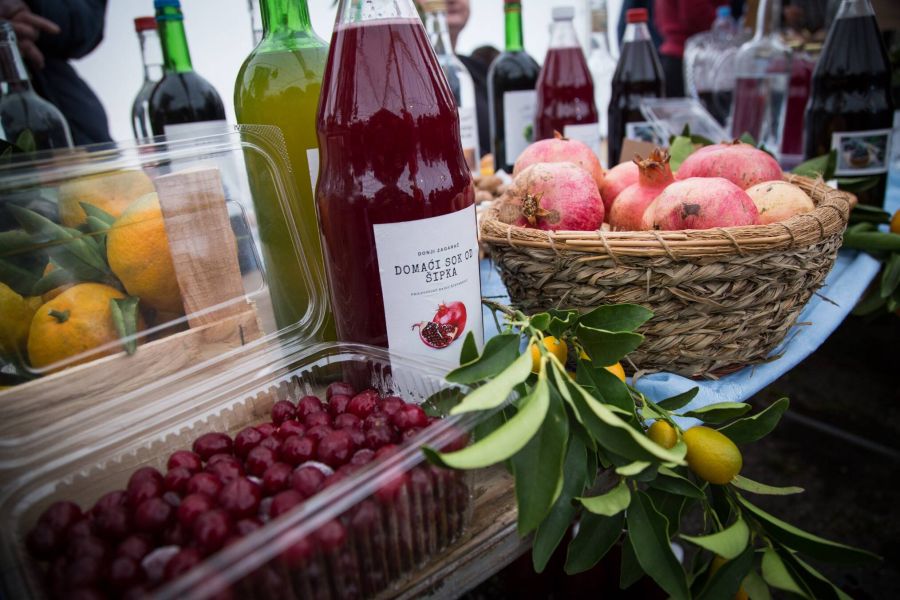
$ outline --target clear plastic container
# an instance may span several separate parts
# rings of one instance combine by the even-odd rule
[[[643,98],[640,104],[640,109],[643,115],[652,126],[659,139],[668,140],[672,136],[681,135],[686,125],[692,134],[703,136],[715,142],[725,141],[728,134],[698,100],[690,98]]]
[[[163,598],[245,597],[373,597],[424,564],[459,537],[471,515],[470,479],[466,472],[444,470],[426,463],[420,445],[442,448],[463,444],[477,417],[470,415],[436,420],[399,446],[397,450],[362,466],[246,536],[229,543],[183,575],[155,588],[153,594]],[[225,432],[232,436],[246,427],[264,422],[275,401],[322,393],[327,385],[338,380],[401,396],[406,402],[426,403],[434,415],[443,414],[466,390],[446,383],[437,368],[421,362],[390,360],[386,351],[348,344],[320,344],[302,349],[300,343],[279,344],[268,357],[256,356],[247,367],[228,370],[203,389],[185,389],[147,405],[135,406],[131,419],[86,423],[79,444],[60,442],[50,448],[41,464],[10,477],[0,473],[0,560],[3,584],[0,595],[11,598],[50,596],[62,567],[35,560],[25,548],[24,540],[42,512],[55,500],[72,500],[85,510],[107,492],[124,488],[134,470],[149,466],[165,472],[167,459],[173,451],[191,448],[192,441],[205,432]],[[142,559],[150,572],[154,561],[163,561],[172,544],[162,540],[168,549]],[[142,400],[137,396],[109,405],[125,411]],[[78,536],[71,527],[66,534],[70,540]],[[97,535],[98,512],[91,529]]]

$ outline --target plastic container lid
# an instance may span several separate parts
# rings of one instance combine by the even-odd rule
[[[153,30],[157,29],[157,25],[155,17],[151,16],[142,16],[134,19],[135,31],[139,32],[149,30]]]
[[[636,8],[627,10],[626,15],[626,23],[643,23],[647,22],[648,18],[648,13],[647,9],[643,8]]]
[[[574,7],[570,6],[557,6],[552,9],[552,16],[553,20],[570,20],[574,19],[574,13],[575,15]]]

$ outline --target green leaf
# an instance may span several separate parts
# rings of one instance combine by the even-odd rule
[[[703,499],[705,496],[703,491],[692,482],[671,469],[661,466],[658,470],[658,477],[649,482],[650,487],[671,493],[696,499]]]
[[[562,490],[549,513],[537,529],[533,544],[532,558],[534,568],[537,573],[542,572],[572,523],[578,510],[572,499],[582,494],[586,483],[587,451],[580,437],[575,434],[569,438],[563,469],[563,483]],[[560,407],[562,407],[562,399],[557,399]]]
[[[772,486],[756,482],[740,475],[736,475],[730,483],[738,488],[751,493],[762,495],[791,495],[801,493],[805,490],[797,486],[780,487]]]
[[[750,599],[751,600],[771,600],[771,595],[768,586],[764,580],[755,570],[751,570],[745,577],[742,584]]]
[[[15,144],[22,152],[29,153],[35,152],[37,148],[36,142],[33,133],[30,129],[24,129],[17,137]]]
[[[463,396],[464,392],[458,388],[450,387],[441,390],[433,394],[423,402],[420,406],[429,417],[443,417],[448,415],[453,406],[459,403]]]
[[[547,329],[551,335],[561,338],[564,333],[577,322],[579,313],[575,310],[562,310],[552,309],[547,313],[551,315],[551,319]]]
[[[75,282],[71,274],[64,269],[57,267],[36,281],[31,291],[31,295],[42,295],[60,286]]]
[[[875,232],[845,232],[843,239],[843,247],[853,249],[859,249],[870,253],[881,251],[895,252],[900,251],[900,234],[890,233],[877,231]]]
[[[854,223],[865,222],[879,224],[885,224],[890,222],[891,214],[881,208],[867,205],[858,204],[851,210],[849,222]]]
[[[782,416],[789,406],[789,399],[781,398],[760,412],[750,416],[739,419],[719,429],[720,433],[724,434],[736,444],[748,443],[758,441],[774,430]]]
[[[757,146],[757,142],[753,136],[748,132],[743,132],[739,138],[741,142],[753,145],[753,146]]]
[[[36,245],[36,243],[32,236],[25,231],[20,229],[0,232],[0,256],[12,256],[21,253],[26,253],[32,251]]]
[[[435,453],[435,457],[446,466],[459,469],[472,469],[488,466],[506,460],[514,455],[525,446],[541,427],[549,407],[549,391],[544,368],[539,376],[533,390],[521,402],[516,413],[500,427],[485,437],[458,451],[450,453]],[[491,384],[489,383],[472,393],[487,389]],[[471,394],[463,402],[471,398]],[[498,381],[499,377],[490,383]],[[530,365],[530,357],[527,357]]]
[[[724,564],[710,577],[709,581],[698,597],[698,600],[718,600],[724,598],[733,598],[738,591],[743,580],[753,567],[753,558],[754,552],[752,546],[747,546],[736,558],[729,560]]]
[[[614,332],[596,329],[579,322],[576,328],[576,335],[595,364],[604,365],[612,365],[637,348],[643,340],[643,335],[629,332]]]
[[[616,468],[615,472],[620,475],[633,478],[640,474],[650,467],[652,463],[643,461],[635,461]]]
[[[105,224],[105,229],[111,228],[116,219],[112,215],[96,206],[92,204],[84,202],[78,202],[88,217],[93,217],[98,221]]]
[[[446,379],[451,382],[468,385],[497,376],[513,364],[519,355],[520,335],[511,333],[509,334],[500,334],[488,340],[481,355],[469,361],[447,374]],[[470,350],[466,348],[469,336],[462,346],[465,353],[469,354]],[[531,367],[530,354],[526,352],[528,359],[528,373]],[[527,377],[527,374],[519,379],[515,383]],[[472,346],[476,342],[472,337]]]
[[[668,536],[671,538],[678,533],[680,526],[682,511],[696,500],[680,495],[671,494],[654,488],[650,488],[645,491],[651,499],[657,511],[665,517],[668,523]]]
[[[698,394],[700,387],[694,387],[687,391],[655,403],[660,407],[670,411],[675,411],[687,405]]]
[[[609,517],[617,514],[625,510],[629,505],[631,501],[631,493],[626,480],[622,479],[612,490],[598,496],[577,498],[590,513]]]
[[[721,523],[730,522],[732,517],[732,504],[729,499],[724,486],[710,485],[706,489],[710,498],[710,505]]]
[[[39,278],[31,272],[16,265],[4,259],[0,259],[0,280],[11,288],[17,293],[23,296],[31,295],[31,292]]]
[[[794,593],[804,597],[809,597],[807,593],[799,586],[779,556],[773,548],[766,548],[764,552],[761,564],[762,576],[765,582],[770,586],[774,588]]]
[[[460,360],[460,366],[478,360],[479,355],[473,331],[469,331],[465,338],[461,349]]]
[[[720,423],[741,416],[747,412],[752,408],[749,404],[738,402],[721,402],[712,404],[686,412],[681,414],[686,417],[691,417],[699,419],[705,423]]]
[[[579,359],[576,371],[576,382],[586,387],[591,388],[601,397],[604,402],[619,408],[628,413],[634,413],[635,405],[627,386],[619,378],[608,371],[603,367],[596,367],[594,363],[583,359]]]
[[[742,554],[748,546],[750,535],[750,530],[743,518],[739,517],[734,523],[719,532],[703,536],[692,536],[681,534],[680,537],[715,554],[719,555],[728,560],[732,560]]]
[[[511,458],[515,480],[515,487],[518,511],[518,530],[520,535],[524,536],[538,527],[560,495],[563,484],[563,469],[569,432],[568,418],[561,401],[549,403],[543,422],[537,432],[520,451]]]
[[[869,564],[881,559],[876,555],[872,553],[822,538],[804,531],[769,514],[751,503],[739,494],[735,494],[738,501],[759,523],[770,536],[786,546],[819,560],[844,564]]]
[[[578,318],[578,323],[587,327],[612,332],[632,332],[653,317],[653,312],[643,306],[632,304],[617,304],[598,307],[582,315]],[[613,360],[602,364],[612,364]]]
[[[865,316],[876,312],[886,305],[887,300],[883,298],[874,289],[854,307],[850,314],[857,316]]]
[[[656,510],[648,496],[643,492],[637,490],[628,509],[627,518],[628,536],[631,540],[636,557],[642,568],[665,591],[676,600],[689,597],[689,593],[685,573],[672,551],[667,531],[668,525],[665,517]]]
[[[799,583],[809,591],[810,596],[819,600],[849,600],[850,597],[839,589],[812,566],[802,560],[787,549],[782,547],[775,549],[788,570]]]
[[[570,575],[580,573],[588,570],[595,566],[609,551],[621,535],[624,523],[624,512],[608,517],[587,512],[582,515],[577,534],[568,546],[565,567],[565,572]]]
[[[689,137],[685,136],[676,136],[672,142],[669,149],[670,157],[670,166],[673,172],[677,171],[681,164],[688,156],[694,152],[694,146]]]
[[[457,414],[468,412],[486,410],[498,407],[506,401],[515,386],[526,380],[531,372],[532,360],[530,353],[523,353],[495,377],[473,391],[458,405],[452,410],[451,414]]]
[[[880,293],[882,298],[889,298],[897,288],[900,283],[900,253],[895,253],[890,256],[885,265],[881,280]]]
[[[622,550],[620,574],[620,589],[626,589],[642,578],[645,574],[636,556],[630,535],[626,535],[622,544]]]
[[[111,298],[109,304],[114,325],[119,336],[123,343],[124,348],[128,355],[133,355],[137,347],[138,308],[139,298],[132,296],[124,298]]]
[[[530,321],[531,326],[541,331],[546,331],[552,319],[550,314],[546,312],[542,312],[531,316]]]
[[[878,185],[879,181],[879,176],[869,176],[850,178],[837,178],[838,188],[842,190],[857,194],[871,189]]]
[[[104,257],[100,255],[96,244],[79,233],[75,236],[69,231],[31,210],[12,205],[7,208],[27,232],[36,238],[36,242],[47,243],[56,242],[48,248],[48,252],[59,266],[68,270],[79,280],[88,281],[102,281],[111,275]]]
[[[87,216],[86,222],[88,229],[92,234],[105,234],[109,229],[103,221],[92,216]],[[90,238],[84,238],[87,239],[92,239]]]
[[[794,174],[809,177],[814,179],[821,176],[824,179],[832,179],[836,163],[836,151],[832,150],[828,153],[808,160],[795,167],[791,172]]]

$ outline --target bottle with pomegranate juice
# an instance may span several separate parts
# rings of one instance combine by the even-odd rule
[[[582,49],[579,43],[573,26],[574,8],[570,6],[553,7],[550,46],[537,82],[537,98],[535,139],[547,139],[552,137],[557,130],[567,138],[583,141],[599,155],[600,131],[594,96],[594,84]]]
[[[662,69],[657,52],[653,45],[647,25],[648,13],[646,9],[629,9],[626,14],[627,27],[624,34],[621,52],[613,79],[609,113],[608,166],[614,166],[619,160],[623,141],[625,138],[656,142],[651,124],[645,120],[640,110],[640,99],[646,97],[664,98],[665,83]]]
[[[463,338],[471,331],[480,347],[483,337],[474,189],[460,141],[459,121],[455,101],[411,0],[341,0],[328,56],[318,114],[320,166],[316,195],[333,310],[339,339],[389,347],[392,353],[422,357],[450,366],[457,364]]]
[[[884,203],[890,152],[894,105],[891,92],[891,66],[869,0],[843,0],[827,35],[824,47],[813,74],[811,92],[806,111],[805,155],[812,158],[836,149],[837,160],[835,174],[841,177],[877,176],[878,181],[874,187],[857,194],[860,203],[880,206]]]

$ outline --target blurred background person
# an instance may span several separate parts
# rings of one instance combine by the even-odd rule
[[[709,30],[715,18],[717,5],[723,4],[721,0],[655,0],[653,13],[651,18],[660,34],[662,39],[658,48],[665,79],[665,97],[683,97],[685,94],[683,68],[683,58],[686,40],[695,34]]]

